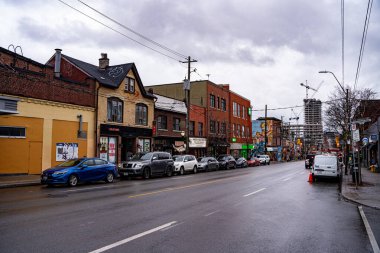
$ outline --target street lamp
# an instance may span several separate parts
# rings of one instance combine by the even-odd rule
[[[346,89],[345,90],[342,84],[341,84],[333,72],[325,70],[323,71],[319,71],[319,73],[323,73],[324,74],[328,73],[332,74],[342,90],[346,95],[346,115],[345,119],[346,129],[348,129],[348,135],[346,138],[346,160],[345,171],[345,175],[347,175],[348,157],[349,150],[348,141],[351,132],[350,128],[351,122],[350,123],[349,108],[349,92],[348,88]],[[347,119],[348,117],[348,121]]]

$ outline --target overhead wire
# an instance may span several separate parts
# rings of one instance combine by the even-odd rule
[[[87,4],[80,0],[76,0],[79,2],[97,13],[109,20],[110,20],[115,23],[127,30],[138,36],[151,43],[173,54],[186,59],[187,57],[187,56],[169,48],[137,32],[123,24],[114,19],[99,11],[93,7]]]
[[[355,80],[354,87],[354,89],[356,89],[357,83],[359,78],[361,67],[364,51],[366,40],[369,23],[371,12],[373,1],[374,0],[368,0],[367,10],[366,17],[364,25],[362,38],[358,61]]]
[[[81,11],[67,3],[62,0],[57,0],[60,2],[65,5],[81,14],[98,23],[115,32],[137,43],[140,45],[145,47],[162,55],[174,60],[178,62],[180,62],[180,60],[173,57],[158,50],[146,45],[139,41],[134,39],[123,33],[100,21]]]

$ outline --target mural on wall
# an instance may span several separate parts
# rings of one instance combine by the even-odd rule
[[[78,143],[56,143],[56,161],[65,161],[69,159],[74,159],[78,158]]]
[[[265,140],[265,121],[263,120],[253,120],[252,123],[252,134],[253,142],[255,147],[254,149],[254,153],[262,153],[264,152]],[[273,133],[272,135],[273,129],[273,121],[271,120],[267,120],[267,134],[268,144],[269,146],[272,142],[273,138]]]

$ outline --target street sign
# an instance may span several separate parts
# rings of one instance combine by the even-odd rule
[[[369,140],[368,139],[367,137],[364,137],[362,140],[363,145],[367,145]]]
[[[355,130],[354,132],[353,130],[353,141],[356,142],[360,141],[360,135],[359,130]]]

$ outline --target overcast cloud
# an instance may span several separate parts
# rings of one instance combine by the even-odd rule
[[[193,66],[197,69],[197,73],[192,73],[192,80],[207,79],[207,73],[211,81],[217,83],[230,84],[232,90],[250,99],[254,109],[263,109],[266,104],[271,108],[301,105],[305,94],[305,89],[298,84],[307,80],[309,85],[316,87],[323,82],[321,87],[314,97],[325,101],[337,85],[333,76],[318,74],[318,71],[326,69],[332,71],[341,79],[341,51],[340,0],[305,1],[301,0],[276,1],[272,0],[229,1],[215,0],[192,0],[91,1],[83,1],[132,29],[182,54],[199,60]],[[182,81],[187,72],[186,65],[150,50],[101,25],[77,12],[58,1],[6,1],[0,2],[3,24],[0,39],[0,46],[6,48],[11,44],[21,46],[25,57],[44,63],[54,54],[54,48],[61,48],[64,54],[97,65],[101,52],[107,52],[112,65],[130,62],[135,62],[144,84],[149,85]],[[353,85],[354,81],[367,5],[367,1],[359,0],[345,0],[345,83]],[[380,93],[380,56],[380,7],[378,1],[374,0],[358,87],[369,87]],[[107,20],[74,0],[63,0],[66,2],[125,34],[147,45],[152,46],[128,31]],[[269,111],[269,116],[289,118],[292,114],[289,110]],[[256,112],[253,117],[263,116],[263,112]],[[296,113],[302,113],[302,109],[297,108]],[[177,60],[183,60],[171,54]]]

